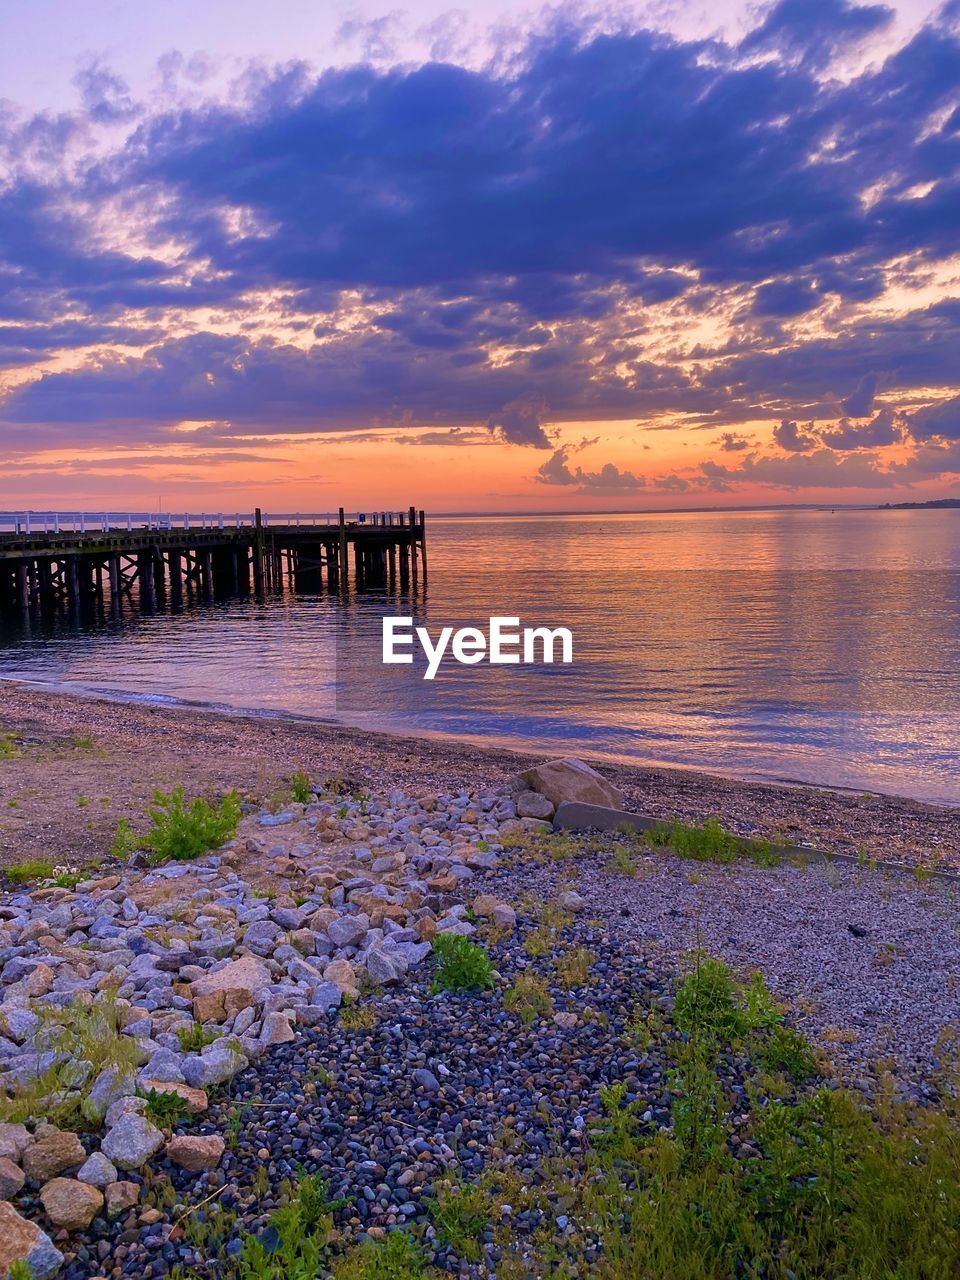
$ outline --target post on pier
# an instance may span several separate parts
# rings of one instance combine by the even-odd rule
[[[264,536],[261,510],[258,506],[255,511],[255,531],[252,552],[254,588],[255,592],[259,594],[263,592],[264,586]]]

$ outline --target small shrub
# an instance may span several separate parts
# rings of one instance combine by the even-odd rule
[[[297,771],[292,776],[290,781],[291,791],[294,802],[306,805],[312,802],[314,798],[314,792],[308,774],[303,771]]]
[[[0,733],[0,758],[10,758],[15,757],[18,753],[18,745],[16,737],[13,733],[6,731]]]
[[[5,873],[8,879],[15,885],[20,885],[31,881],[50,878],[53,873],[53,864],[46,859],[29,859],[5,868]]]
[[[736,983],[724,962],[697,954],[695,968],[682,982],[675,999],[674,1020],[679,1030],[688,1035],[706,1035],[723,1044],[729,1044],[743,1039],[746,1035],[763,1027],[772,1027],[782,1020],[770,997],[761,975],[757,972],[748,988]]]
[[[438,964],[432,987],[433,992],[444,991],[484,990],[493,986],[493,965],[487,952],[461,935],[446,932],[438,935],[433,944],[433,952]]]
[[[64,872],[54,878],[52,883],[55,887],[64,888],[72,890],[84,878],[79,872]]]
[[[169,794],[157,791],[154,796],[154,806],[148,810],[152,825],[142,842],[152,850],[151,861],[188,861],[220,846],[235,835],[241,814],[240,797],[236,791],[229,792],[218,805],[212,805],[201,797],[186,803],[183,787],[177,787]]]
[[[160,1129],[170,1129],[187,1110],[187,1105],[183,1098],[173,1091],[158,1091],[152,1088],[145,1093],[138,1095],[145,1099],[145,1105],[144,1112],[148,1119]]]

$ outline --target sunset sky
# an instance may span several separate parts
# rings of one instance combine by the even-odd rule
[[[885,502],[960,495],[960,0],[943,7],[786,0],[772,6],[591,3],[538,10],[506,0],[340,4],[317,0],[84,0],[0,0],[0,507],[307,511],[420,505],[432,511],[645,509],[804,502]]]

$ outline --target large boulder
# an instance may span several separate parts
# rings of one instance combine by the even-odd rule
[[[54,1246],[49,1236],[34,1224],[23,1217],[8,1202],[0,1202],[0,1276],[7,1276],[15,1261],[26,1261],[34,1280],[48,1280],[58,1272],[64,1260],[62,1255]]]
[[[118,1169],[126,1170],[140,1169],[164,1144],[164,1134],[144,1116],[132,1113],[123,1116],[104,1138],[101,1145],[102,1152]]]
[[[97,1188],[87,1183],[68,1178],[56,1177],[44,1185],[39,1194],[40,1199],[49,1218],[54,1225],[69,1231],[86,1229],[103,1206],[103,1196]]]
[[[269,988],[272,982],[271,972],[264,960],[254,955],[246,955],[228,963],[222,968],[207,974],[192,983],[191,992],[192,997],[218,992],[228,993],[247,994],[255,998]]]
[[[25,1180],[25,1176],[19,1166],[7,1157],[0,1155],[0,1200],[8,1200],[19,1194],[23,1187]]]
[[[168,1159],[188,1172],[195,1173],[214,1169],[218,1166],[225,1150],[225,1141],[221,1136],[177,1135],[168,1140],[165,1152]]]
[[[70,1168],[80,1166],[86,1160],[86,1153],[76,1133],[60,1131],[51,1126],[43,1136],[25,1151],[23,1159],[23,1168],[28,1178],[38,1183],[43,1183]]]
[[[623,793],[604,779],[601,775],[577,758],[564,758],[548,761],[525,771],[519,776],[529,789],[547,798],[555,807],[565,802],[578,802],[622,808],[624,803]]]

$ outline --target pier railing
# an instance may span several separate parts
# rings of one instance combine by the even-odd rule
[[[93,511],[0,511],[0,534],[21,537],[67,533],[80,534],[126,530],[171,530],[253,528],[257,526],[257,512],[180,513]],[[260,513],[261,527],[337,527],[341,520],[340,510],[323,513]],[[378,511],[344,512],[342,518],[346,524],[376,527],[407,527],[411,521],[411,511]]]

